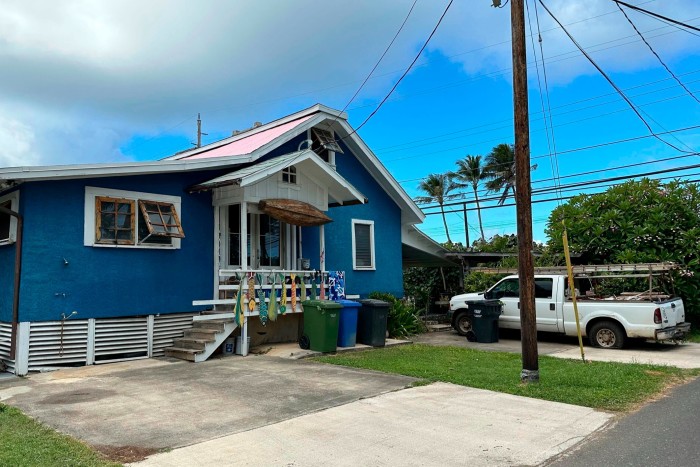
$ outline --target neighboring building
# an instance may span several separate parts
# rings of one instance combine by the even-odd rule
[[[223,140],[158,161],[68,166],[0,168],[0,206],[18,213],[23,219],[19,297],[14,292],[17,218],[0,212],[0,357],[17,373],[70,364],[89,364],[159,355],[192,323],[192,317],[217,304],[232,307],[232,295],[242,281],[247,291],[249,272],[258,273],[258,297],[268,302],[275,282],[278,296],[284,278],[289,312],[263,327],[254,308],[242,330],[256,341],[293,340],[298,337],[302,279],[310,296],[313,281],[324,281],[324,296],[342,289],[328,288],[338,270],[344,274],[346,293],[363,297],[375,290],[402,296],[402,258],[444,261],[441,250],[414,229],[425,216],[347,122],[345,114],[319,105],[234,135]],[[10,359],[12,323],[17,321],[16,360]],[[291,274],[297,276],[296,305],[291,309]],[[332,222],[323,224],[324,213]]]

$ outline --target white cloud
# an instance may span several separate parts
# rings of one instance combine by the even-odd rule
[[[37,163],[37,157],[31,151],[35,138],[33,130],[27,125],[17,120],[0,116],[0,166],[12,166],[31,165]]]
[[[19,0],[5,2],[0,12],[0,59],[4,65],[0,78],[0,106],[12,110],[12,123],[0,128],[0,164],[82,162],[123,158],[118,145],[135,133],[150,135],[167,129],[191,115],[193,125],[196,112],[206,113],[208,128],[247,128],[254,120],[268,121],[291,109],[319,101],[341,108],[387,45],[411,4],[412,0],[335,2],[309,0],[223,1],[194,2],[183,0],[120,1],[80,0],[53,2]],[[468,76],[510,68],[510,9],[491,9],[489,0],[455,2],[429,49],[460,63]],[[372,101],[384,95],[397,73],[408,64],[437,20],[446,2],[418,2],[406,27],[378,71],[379,77],[370,81],[358,102]],[[618,12],[571,25],[571,30],[585,47],[618,45],[618,38],[635,34]],[[552,82],[563,84],[582,74],[594,73],[582,59],[557,61],[574,48],[559,30],[542,33]],[[611,2],[603,0],[550,0],[546,2],[565,24],[615,10]],[[649,66],[653,59],[641,49],[638,45],[613,48],[595,55],[609,71],[632,71]],[[700,48],[690,35],[676,31],[650,40],[671,60]],[[700,4],[670,0],[649,5],[657,11],[683,19],[700,16]],[[661,24],[630,12],[644,32]],[[554,27],[540,8],[542,30]],[[670,27],[650,35],[673,31]]]

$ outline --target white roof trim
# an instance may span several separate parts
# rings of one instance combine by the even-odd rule
[[[196,185],[193,189],[205,189],[228,184],[232,184],[238,181],[239,186],[244,187],[257,183],[276,174],[281,170],[293,165],[300,166],[305,162],[312,164],[331,180],[336,183],[340,190],[329,187],[329,195],[341,204],[351,201],[356,201],[364,204],[367,200],[365,196],[333,169],[311,150],[305,150],[298,152],[276,157],[252,166],[241,169]]]
[[[352,128],[345,120],[338,120],[334,121],[347,133],[352,135],[343,140],[346,144],[353,143],[359,151],[355,150],[352,152],[356,154],[359,152],[364,153],[369,164],[363,164],[376,180],[402,209],[402,213],[407,211],[414,216],[402,216],[402,223],[413,224],[420,223],[425,219],[425,215],[376,156]],[[373,167],[375,171],[371,170]]]
[[[136,162],[69,165],[16,167],[0,168],[0,180],[33,181],[49,179],[70,179],[98,177],[180,172],[213,169],[238,165],[252,162],[257,158],[250,155],[222,157],[206,159]]]

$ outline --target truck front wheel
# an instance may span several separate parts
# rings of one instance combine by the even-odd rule
[[[473,331],[471,318],[467,312],[462,312],[457,314],[454,320],[454,327],[458,334],[462,336],[466,336],[469,332]]]
[[[590,342],[593,347],[618,349],[623,347],[625,340],[625,334],[623,328],[617,323],[610,321],[601,321],[596,323],[591,327],[589,335]]]

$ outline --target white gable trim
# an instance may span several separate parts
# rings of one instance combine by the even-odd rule
[[[421,223],[425,219],[425,215],[371,150],[345,120],[337,120],[336,123],[344,130],[346,135],[352,135],[343,140],[358,157],[359,161],[397,204],[402,209],[402,224],[412,224]],[[365,154],[364,160],[360,155]]]
[[[37,166],[0,168],[0,180],[31,181],[69,179],[116,176],[182,172],[213,169],[234,166],[251,162],[255,160],[251,155],[243,156],[222,157],[207,159],[160,161],[95,164],[68,165],[62,166]]]

